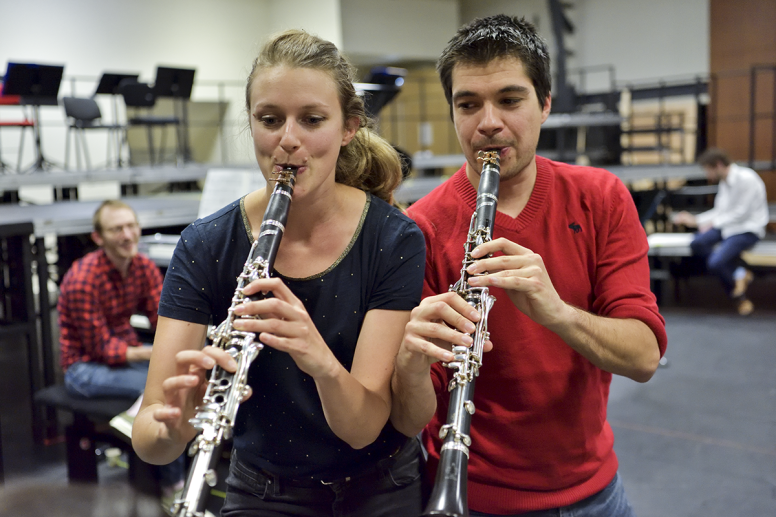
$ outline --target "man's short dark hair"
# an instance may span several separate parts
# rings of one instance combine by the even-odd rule
[[[717,148],[708,148],[697,158],[697,163],[702,166],[714,167],[719,164],[729,166],[732,162],[728,154],[724,150]]]
[[[496,58],[512,57],[520,60],[533,84],[542,109],[551,91],[550,59],[546,44],[538,35],[534,26],[523,18],[513,17],[501,14],[475,20],[460,28],[443,51],[437,63],[437,68],[448,103],[452,106],[452,71],[457,64],[472,65],[486,65]]]

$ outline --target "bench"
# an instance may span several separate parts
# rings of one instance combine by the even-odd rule
[[[687,257],[693,255],[690,246],[694,233],[654,233],[648,236],[649,250],[648,254],[651,256],[666,257]],[[765,267],[776,266],[776,241],[765,240],[761,240],[756,243],[754,247],[742,253],[741,257],[749,266],[761,266]]]
[[[692,251],[690,246],[694,233],[654,233],[648,236],[650,264],[650,277],[654,284],[655,295],[659,297],[662,281],[671,279],[672,277],[669,267],[672,258],[692,257]],[[776,241],[770,240],[761,240],[752,248],[742,253],[741,258],[749,266],[755,268],[771,268],[776,267]]]
[[[107,443],[128,452],[130,483],[139,490],[154,495],[158,494],[158,474],[155,467],[145,463],[135,455],[128,438],[112,430],[109,423],[112,418],[130,408],[136,399],[132,398],[107,398],[83,399],[70,396],[63,385],[53,385],[37,391],[33,396],[36,404],[63,411],[72,414],[72,422],[65,426],[65,436],[68,478],[72,482],[98,482],[96,442]]]

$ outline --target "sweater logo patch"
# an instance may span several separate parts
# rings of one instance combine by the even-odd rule
[[[575,234],[579,233],[582,231],[582,227],[578,224],[576,222],[572,222],[572,223],[568,225],[568,229],[569,228],[574,231]]]

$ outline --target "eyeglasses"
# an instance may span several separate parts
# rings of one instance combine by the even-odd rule
[[[132,223],[129,223],[104,229],[104,233],[111,235],[118,235],[122,233],[125,229],[129,229],[131,231],[135,231],[139,230],[139,225],[136,221]]]

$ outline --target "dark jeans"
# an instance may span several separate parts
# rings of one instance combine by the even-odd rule
[[[735,282],[733,275],[737,267],[742,264],[739,254],[752,247],[758,242],[759,238],[756,234],[750,232],[734,235],[723,240],[720,229],[712,229],[696,235],[690,245],[694,255],[705,258],[708,270],[719,277],[727,295],[731,296]]]
[[[419,443],[416,439],[411,439],[393,456],[380,460],[373,469],[361,475],[324,484],[319,480],[284,479],[267,472],[255,469],[241,462],[233,450],[225,503],[221,511],[221,517],[408,517],[420,516],[422,509],[421,475],[423,464]]]
[[[560,508],[517,514],[513,516],[500,516],[503,517],[545,517],[635,517],[634,512],[627,499],[619,474],[616,474],[612,481],[602,491],[574,504]],[[491,514],[470,511],[470,517],[491,517]]]

